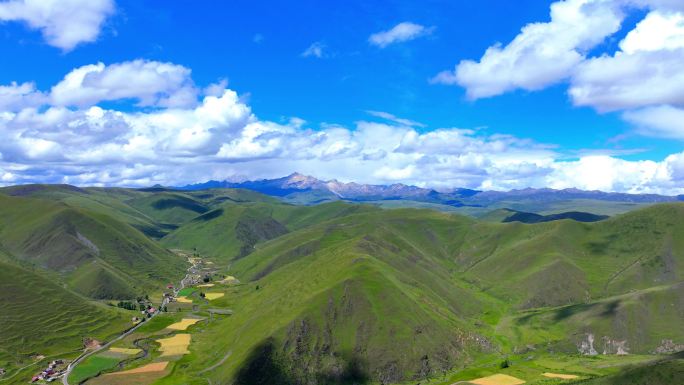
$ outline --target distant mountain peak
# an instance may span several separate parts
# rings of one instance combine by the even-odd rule
[[[214,181],[181,187],[184,190],[198,190],[210,188],[242,188],[252,190],[273,196],[284,197],[297,195],[300,200],[315,202],[340,199],[357,201],[402,200],[419,201],[429,203],[444,204],[450,206],[487,206],[498,201],[514,199],[530,202],[547,202],[574,199],[587,199],[622,202],[651,203],[684,200],[684,197],[672,197],[653,194],[631,194],[596,191],[586,191],[575,188],[558,189],[529,187],[510,191],[482,191],[463,188],[456,188],[438,191],[433,189],[397,183],[387,185],[365,184],[354,182],[343,182],[333,179],[325,181],[299,172],[295,172],[284,177],[273,179],[250,180],[238,182],[224,181]],[[311,192],[309,199],[300,197]]]
[[[295,172],[291,174],[284,178],[283,186],[292,188],[292,187],[300,189],[317,189],[324,188],[324,182],[314,177]]]
[[[296,179],[307,178],[311,178],[311,176],[308,176],[304,174],[298,172],[294,172],[292,173],[285,178],[290,179]]]
[[[293,193],[311,191],[319,191],[341,199],[360,200],[407,199],[415,199],[424,200],[437,194],[434,190],[398,183],[387,185],[379,185],[363,184],[355,182],[343,182],[333,179],[325,181],[299,172],[294,172],[284,177],[273,179],[267,179],[238,182],[225,181],[221,182],[213,181],[181,187],[181,189],[196,190],[207,188],[245,188],[276,196],[285,196]],[[462,191],[471,191],[476,194],[475,190],[457,189],[457,196]]]

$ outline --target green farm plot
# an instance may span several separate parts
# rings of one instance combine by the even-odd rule
[[[187,287],[182,289],[178,292],[178,296],[188,296],[194,293],[198,289],[191,287]]]
[[[101,354],[97,354],[87,358],[73,369],[69,377],[69,383],[79,384],[87,379],[95,376],[102,372],[115,368],[122,359],[120,358],[110,357]]]
[[[182,318],[180,314],[170,312],[168,313],[163,313],[158,315],[153,318],[146,320],[142,326],[141,326],[135,331],[134,335],[150,335],[162,331],[167,327],[172,324],[176,322]]]

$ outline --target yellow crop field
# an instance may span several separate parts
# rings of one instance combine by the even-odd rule
[[[235,277],[231,276],[225,276],[227,277],[222,280],[218,282],[224,284],[231,284],[237,282],[237,280]]]
[[[205,297],[207,300],[214,300],[220,298],[224,296],[224,293],[207,293],[206,292]]]
[[[116,353],[131,355],[133,355],[137,354],[142,351],[140,349],[122,348],[114,347],[109,349],[111,352]]]
[[[191,337],[190,334],[177,334],[172,337],[163,339],[156,340],[161,344],[160,350],[162,357],[169,356],[183,355],[189,353],[188,347],[191,341]]]
[[[543,373],[542,375],[549,378],[568,379],[576,379],[580,377],[576,375],[562,374],[553,373],[545,372],[547,373]]]
[[[197,287],[203,288],[212,287],[216,285],[214,284],[201,284],[203,285],[198,285]]]
[[[176,302],[183,303],[192,303],[193,301],[185,296],[180,296],[176,298]]]
[[[473,380],[469,380],[468,382],[473,384],[480,385],[518,385],[523,384],[526,382],[518,378],[502,374],[497,374],[489,376],[480,378]]]
[[[169,329],[183,331],[188,329],[188,327],[189,327],[202,320],[202,319],[189,318],[185,318],[180,321],[170,325],[167,328]]]
[[[157,372],[164,371],[168,365],[168,360],[163,362],[157,362],[148,364],[135,369],[107,374],[107,376],[111,376],[126,375],[142,373]]]

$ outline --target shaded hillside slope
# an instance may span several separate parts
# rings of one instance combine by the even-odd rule
[[[597,222],[609,218],[609,216],[576,211],[564,212],[555,214],[543,215],[533,213],[510,210],[506,210],[508,213],[501,222],[539,223],[568,219],[580,222]]]

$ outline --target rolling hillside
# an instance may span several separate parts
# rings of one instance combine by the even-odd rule
[[[274,202],[267,203],[258,201],[227,201],[216,206],[210,211],[196,217],[180,228],[162,239],[162,244],[172,248],[195,249],[204,254],[223,258],[224,261],[245,256],[252,252],[258,243],[275,238],[302,227],[310,226],[323,221],[357,212],[378,210],[369,206],[351,205],[340,202],[324,204],[317,206],[297,206]]]
[[[252,191],[236,189],[179,191],[157,188],[134,190],[35,185],[3,189],[0,198],[0,241],[7,265],[16,270],[6,284],[18,298],[26,297],[16,279],[52,289],[47,295],[82,308],[94,322],[74,331],[65,325],[65,340],[74,342],[83,333],[102,335],[110,330],[95,320],[114,310],[95,305],[74,292],[93,298],[129,298],[181,277],[184,263],[165,248],[195,250],[243,283],[229,288],[223,303],[234,311],[233,315],[208,325],[194,335],[190,351],[159,384],[217,383],[266,384],[275,379],[284,384],[334,384],[419,382],[484,362],[528,352],[573,356],[579,353],[634,354],[672,353],[684,344],[684,260],[684,203],[659,204],[606,219],[590,223],[572,219],[588,219],[583,215],[554,216],[525,213],[509,223],[496,223],[517,213],[508,210],[494,212],[490,221],[426,209],[383,209],[370,205],[336,202],[307,206],[292,205]],[[37,339],[32,351],[49,350],[52,341]],[[16,314],[35,314],[28,322],[43,322],[32,310],[16,309]],[[23,306],[39,306],[23,298]],[[217,364],[227,354],[231,359]]]
[[[254,252],[235,259],[230,272],[248,284],[234,291],[235,316],[198,337],[196,351],[232,351],[232,359],[211,375],[217,382],[236,377],[238,384],[258,383],[256,373],[269,372],[285,383],[317,382],[350,383],[364,379],[385,383],[422,379],[466,365],[481,356],[510,354],[529,348],[574,355],[586,348],[610,354],[625,352],[646,354],[662,350],[664,341],[684,341],[684,329],[678,321],[684,316],[682,255],[684,248],[676,235],[684,231],[684,204],[659,205],[596,223],[583,223],[567,220],[534,224],[494,224],[426,210],[368,210],[299,225],[284,235],[257,243]],[[189,361],[189,367],[178,374],[191,377],[206,366],[204,361]],[[328,204],[308,209],[329,211]]]
[[[38,267],[54,279],[64,282],[72,289],[88,297],[102,299],[128,299],[147,292],[158,291],[163,284],[182,275],[184,262],[146,237],[130,225],[117,220],[112,216],[76,207],[63,202],[55,202],[44,199],[0,195],[0,243],[5,251],[16,260],[26,265]]]
[[[14,375],[15,368],[25,366],[35,362],[36,357],[42,355],[48,357],[83,350],[83,339],[87,337],[103,340],[117,334],[130,324],[130,315],[121,310],[90,301],[65,289],[39,273],[19,267],[7,262],[5,257],[0,257],[0,328],[0,366],[9,370],[8,376]],[[26,383],[25,379],[18,378],[16,383]],[[38,365],[31,370],[37,370]]]

